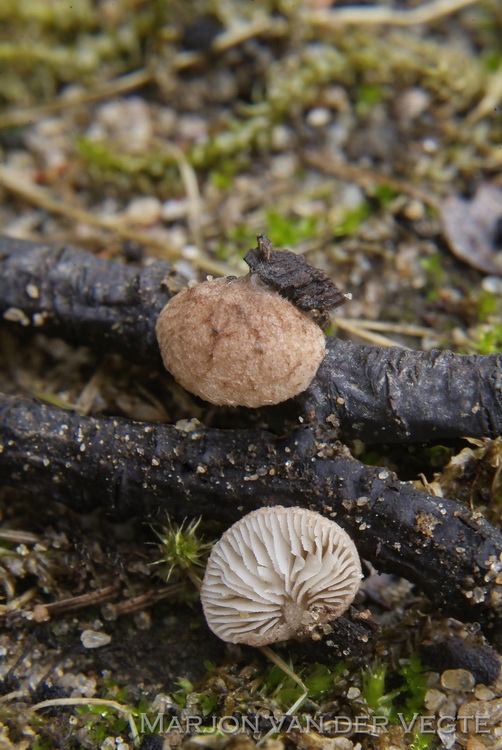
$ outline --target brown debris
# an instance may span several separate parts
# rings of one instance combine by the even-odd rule
[[[457,258],[483,273],[502,276],[502,189],[490,183],[482,183],[478,188],[473,198],[469,200],[455,195],[450,196],[441,203],[440,212],[444,233],[451,251]]]
[[[262,281],[302,310],[324,312],[331,310],[343,304],[349,299],[326,274],[322,269],[312,267],[303,256],[287,250],[273,250],[271,242],[266,235],[257,235],[258,247],[248,251],[244,258],[253,273],[257,275]]]

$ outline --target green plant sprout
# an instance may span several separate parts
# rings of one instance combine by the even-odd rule
[[[194,687],[192,683],[188,678],[184,677],[179,677],[176,682],[180,689],[174,693],[173,697],[177,704],[183,708],[187,707],[186,706],[187,700],[187,696],[194,691]]]
[[[377,664],[363,671],[362,676],[362,695],[369,709],[377,715],[390,718],[390,716],[393,711],[393,704],[394,700],[401,692],[400,688],[385,694],[385,687],[386,669],[385,665]]]
[[[417,654],[412,654],[398,672],[402,679],[402,685],[386,694],[385,685],[386,669],[385,665],[376,664],[362,672],[362,695],[368,707],[374,714],[387,717],[391,722],[396,722],[401,716],[405,721],[409,721],[421,711],[424,705],[424,699],[428,688],[426,675],[422,664]],[[415,730],[413,734],[413,740],[410,744],[411,750],[427,750],[432,741],[430,737],[426,736]]]
[[[165,566],[160,575],[168,582],[174,570],[178,570],[183,574],[187,576],[198,589],[200,588],[201,580],[197,569],[204,568],[207,557],[213,543],[202,541],[197,532],[201,519],[194,519],[187,523],[187,518],[178,526],[169,519],[167,524],[158,530],[152,527],[160,541],[157,545],[163,557],[151,564]]]
[[[195,697],[197,702],[200,707],[203,718],[208,716],[216,709],[218,702],[216,696],[209,691],[196,692],[194,687],[190,680],[185,677],[179,677],[176,682],[180,689],[173,694],[174,701],[182,708],[187,708],[188,697],[190,696],[192,703]]]
[[[439,289],[445,278],[445,272],[443,267],[441,254],[438,252],[427,257],[420,259],[419,264],[424,272],[426,280],[426,298],[428,302],[434,302],[438,297],[439,293]]]
[[[362,694],[368,706],[375,714],[386,716],[392,721],[397,719],[398,713],[402,714],[407,720],[420,711],[423,706],[424,699],[427,688],[427,681],[423,666],[417,654],[412,654],[411,656],[398,672],[402,679],[402,685],[387,694],[385,690],[386,666],[378,664],[363,671],[362,676]]]

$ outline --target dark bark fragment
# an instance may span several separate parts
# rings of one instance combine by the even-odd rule
[[[502,535],[478,514],[451,500],[432,497],[403,482],[386,469],[365,466],[351,457],[343,446],[327,441],[318,427],[301,427],[282,439],[262,430],[214,430],[195,423],[174,425],[143,424],[110,418],[85,418],[73,413],[15,398],[3,397],[0,403],[0,480],[51,497],[83,512],[100,505],[113,514],[162,515],[165,510],[176,518],[202,516],[207,519],[218,519],[229,525],[253,509],[268,505],[302,506],[314,509],[337,521],[351,534],[362,556],[371,561],[377,569],[402,576],[417,584],[443,612],[469,621],[478,620],[491,638],[501,639],[502,586],[496,582],[502,555]]]
[[[342,659],[359,657],[374,648],[374,642],[381,629],[377,622],[371,618],[368,609],[360,613],[352,606],[348,612],[330,623],[331,632],[318,641],[310,640],[287,645],[298,655],[303,659],[310,661],[320,661],[324,663],[328,663]]]
[[[449,669],[465,669],[472,673],[477,683],[489,685],[497,681],[501,673],[502,660],[500,656],[489,646],[485,645],[471,646],[465,640],[458,638],[449,638],[444,641],[432,644],[425,644],[420,647],[420,654],[422,662],[438,671]]]
[[[311,387],[286,406],[290,417],[298,415],[323,422],[327,417],[339,421],[344,434],[371,442],[421,442],[462,436],[494,437],[502,433],[502,355],[465,356],[446,351],[421,352],[356,345],[331,338],[328,342],[326,357]],[[158,261],[144,268],[99,259],[88,253],[68,247],[52,246],[0,237],[0,322],[10,324],[6,317],[22,320],[9,325],[26,327],[106,352],[118,352],[133,360],[161,368],[154,328],[158,314],[170,297],[166,282],[174,277],[169,263]],[[284,405],[268,410],[267,418],[272,423],[275,415],[283,414]]]
[[[258,247],[248,251],[244,259],[250,268],[262,281],[302,310],[325,312],[336,308],[345,303],[347,298],[323,270],[310,266],[305,257],[287,250],[276,251],[272,249],[272,244],[266,235],[258,235]]]

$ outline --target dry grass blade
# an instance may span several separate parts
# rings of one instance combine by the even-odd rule
[[[159,146],[170,153],[176,162],[187,197],[187,207],[188,221],[192,236],[195,244],[200,253],[203,253],[204,241],[201,226],[202,202],[197,177],[194,169],[181,149],[172,143],[159,142]],[[205,257],[205,262],[211,262],[209,258]]]
[[[473,124],[484,118],[486,116],[496,111],[502,99],[502,68],[500,68],[488,81],[486,94],[473,110],[468,114],[467,119],[468,123]]]
[[[361,319],[344,318],[337,320],[337,324],[341,320],[346,324],[353,325],[361,329],[367,329],[371,331],[376,331],[394,333],[414,337],[434,336],[437,333],[433,329],[421,326],[406,324],[402,324],[383,321],[377,321]]]
[[[157,239],[131,229],[125,226],[121,217],[97,216],[85,210],[54,199],[46,190],[26,180],[23,174],[11,168],[0,165],[0,185],[31,203],[52,213],[60,214],[73,221],[86,224],[115,233],[124,239],[133,240],[141,245],[156,251],[156,255],[172,262],[180,258],[179,250],[169,246]],[[194,259],[193,263],[206,272],[217,275],[228,275],[232,273],[233,269],[206,256],[201,256]]]
[[[340,329],[378,346],[389,347],[393,347],[397,346],[404,349],[410,349],[401,343],[393,340],[385,336],[375,333],[363,326],[358,325],[357,321],[349,321],[343,318],[338,318],[336,321],[336,326]]]
[[[344,8],[336,8],[328,11],[324,10],[311,11],[305,14],[304,18],[311,25],[327,29],[335,29],[344,24],[373,25],[380,24],[386,24],[403,27],[407,27],[434,21],[459,11],[480,0],[432,0],[415,8],[407,9],[395,9],[382,6],[371,7],[363,6],[355,6]]]
[[[322,172],[358,184],[364,189],[374,184],[387,186],[397,191],[413,197],[437,210],[439,202],[432,194],[403,180],[354,165],[339,161],[322,152],[307,151],[303,154],[305,162],[310,166],[318,169]]]
[[[61,97],[41,105],[25,109],[19,109],[5,112],[0,118],[0,129],[23,126],[36,122],[43,118],[82,104],[86,104],[117,96],[141,87],[151,80],[151,75],[146,69],[141,69],[99,85],[94,88],[80,91],[67,97]]]

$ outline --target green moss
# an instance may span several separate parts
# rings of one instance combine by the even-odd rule
[[[407,720],[411,719],[415,714],[419,714],[424,707],[424,699],[428,688],[426,675],[418,654],[412,654],[407,663],[404,664],[399,671],[404,683],[401,689],[400,698],[403,702],[402,709],[402,713]]]
[[[347,210],[342,221],[334,228],[334,234],[339,237],[354,235],[360,227],[371,214],[371,209],[368,202],[364,202],[355,208]]]
[[[356,100],[355,107],[358,115],[363,116],[367,114],[378,104],[383,100],[384,93],[382,85],[366,83],[356,87]]]
[[[175,692],[173,696],[176,703],[183,708],[187,707],[186,706],[187,700],[187,696],[194,691],[194,687],[190,680],[184,677],[180,677],[176,680],[176,684],[181,688]]]
[[[386,694],[385,690],[385,683],[387,670],[384,664],[376,663],[376,664],[362,671],[362,696],[366,704],[373,714],[389,717],[394,710],[393,705],[394,700],[400,693],[399,689]]]
[[[378,184],[373,188],[372,195],[379,202],[380,206],[384,207],[391,203],[399,194],[392,186],[384,184]]]
[[[347,663],[340,662],[335,666],[329,666],[318,663],[300,667],[289,664],[290,668],[301,678],[308,691],[308,699],[318,701],[325,696],[336,691],[340,681],[340,676],[347,668]],[[302,694],[301,688],[277,666],[273,666],[264,677],[264,684],[267,697],[272,699],[285,707],[291,706]]]
[[[502,54],[499,48],[490,48],[492,49],[485,50],[482,54],[482,61],[485,69],[490,73],[496,73],[499,69],[502,64]]]
[[[409,745],[410,750],[426,750],[437,745],[433,737],[429,734],[423,734],[415,730],[412,740]]]
[[[388,717],[392,721],[397,721],[400,713],[406,721],[411,720],[415,714],[419,714],[423,708],[425,694],[427,690],[427,681],[423,666],[417,654],[412,654],[397,673],[401,677],[402,684],[393,690],[386,693],[386,684],[387,670],[386,666],[378,662],[362,672],[362,695],[368,707],[374,714]]]
[[[152,565],[160,565],[159,574],[164,580],[168,581],[175,570],[192,578],[198,579],[198,571],[204,567],[207,556],[212,546],[212,542],[204,542],[197,532],[201,519],[188,521],[183,521],[181,525],[176,525],[169,520],[167,524],[153,530],[161,542],[157,544],[161,557]]]
[[[88,733],[90,739],[95,743],[97,747],[110,735],[129,735],[128,721],[122,716],[117,714],[117,711],[107,706],[95,705],[78,706],[73,709],[76,714],[80,716]]]
[[[445,281],[445,272],[443,268],[441,254],[438,252],[421,259],[420,258],[419,264],[425,273],[426,279],[426,298],[428,302],[433,302],[438,298],[440,286]]]
[[[441,469],[448,463],[455,452],[454,448],[440,445],[436,445],[432,446],[428,446],[424,448],[424,457],[428,459],[431,467],[435,469]]]
[[[79,156],[89,164],[98,168],[104,172],[112,172],[116,171],[132,175],[146,172],[153,177],[160,178],[167,168],[174,165],[175,161],[169,154],[157,152],[140,156],[117,151],[107,142],[95,141],[85,137],[81,137],[76,140],[76,146]]]
[[[501,301],[498,296],[493,293],[483,289],[477,300],[477,310],[478,318],[480,323],[487,322],[490,316],[497,313],[497,314],[501,312]]]
[[[502,324],[494,324],[490,325],[480,326],[476,329],[475,338],[471,344],[472,349],[477,353],[486,355],[499,353],[502,349]]]
[[[276,248],[291,248],[306,240],[311,239],[317,235],[318,221],[315,217],[305,217],[285,216],[272,209],[265,212],[267,228],[267,234]]]
[[[230,160],[222,162],[210,172],[209,177],[210,182],[221,191],[226,192],[231,188],[236,171],[236,163]]]
[[[30,25],[43,27],[48,30],[53,29],[67,32],[78,27],[80,30],[92,28],[97,24],[98,16],[91,0],[74,0],[70,3],[65,0],[52,0],[48,2],[44,0],[2,0],[0,7],[0,21],[6,23],[15,21]]]

